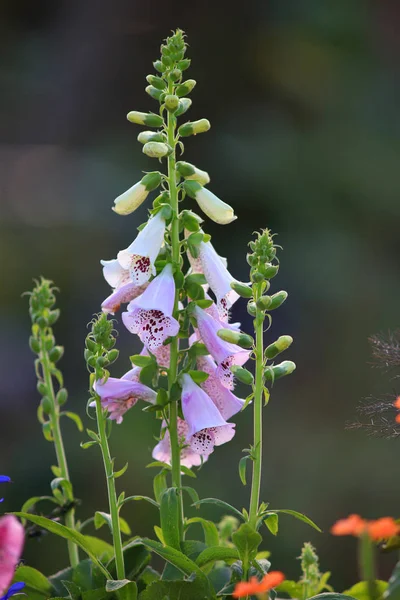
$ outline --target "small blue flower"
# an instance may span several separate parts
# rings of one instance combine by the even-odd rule
[[[4,475],[0,475],[0,483],[8,482],[12,482],[11,481],[10,477]],[[4,498],[0,498],[0,503],[3,502]],[[1,598],[0,600],[2,600]]]
[[[4,596],[1,597],[0,600],[7,600],[12,596],[19,594],[26,584],[22,582],[17,582],[12,585]]]

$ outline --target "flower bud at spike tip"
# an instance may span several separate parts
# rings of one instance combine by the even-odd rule
[[[281,336],[272,344],[267,347],[265,351],[265,357],[269,359],[275,358],[276,356],[290,347],[293,341],[293,337],[286,335],[285,336]]]
[[[178,132],[181,137],[186,137],[197,134],[205,132],[209,130],[211,126],[210,122],[206,119],[199,119],[201,120],[186,123],[179,127]]]
[[[222,225],[229,224],[237,218],[234,214],[232,207],[231,207],[216,196],[209,190],[203,187],[197,181],[185,181],[184,185],[184,189],[188,196],[196,200],[203,212],[211,219],[215,222]]]
[[[234,281],[230,284],[232,289],[238,294],[242,297],[247,299],[252,298],[253,294],[253,291],[250,287],[243,283]]]
[[[149,131],[144,131],[138,134],[137,140],[141,143],[144,144],[151,141],[158,142],[164,142],[165,138],[162,133],[155,132]]]
[[[179,100],[178,96],[174,95],[167,95],[165,98],[165,105],[168,111],[173,112],[178,108],[179,104]]]
[[[265,370],[265,381],[272,381],[280,378],[290,374],[296,369],[295,363],[291,361],[285,361],[277,365],[272,367]]]
[[[179,105],[178,108],[175,113],[176,116],[179,116],[187,112],[187,111],[190,107],[193,101],[189,98],[183,98],[179,101]]]
[[[144,176],[141,181],[137,183],[114,200],[114,207],[111,208],[118,214],[123,215],[127,215],[133,212],[141,205],[148,196],[149,192],[157,188],[161,182],[161,174],[158,172],[151,172]]]
[[[251,372],[244,368],[236,365],[235,365],[231,367],[231,371],[238,380],[247,385],[252,385],[254,382],[254,378]]]
[[[288,297],[288,293],[285,291],[280,291],[271,296],[271,302],[269,308],[269,310],[273,310],[280,307],[285,301]]]
[[[185,96],[191,92],[194,88],[196,84],[195,80],[190,79],[184,82],[176,87],[176,95],[180,97]]]
[[[252,348],[254,341],[252,337],[239,331],[231,329],[221,329],[217,331],[218,338],[219,337],[226,342],[238,345],[243,348]]]
[[[163,119],[161,116],[151,113],[144,113],[136,111],[130,111],[127,116],[128,121],[135,124],[144,125],[151,127],[161,127],[163,124]]]
[[[176,168],[179,174],[183,177],[188,180],[192,180],[196,181],[202,185],[206,185],[210,182],[210,178],[207,172],[201,170],[196,167],[190,163],[184,161],[180,161],[176,163]]]
[[[166,144],[161,142],[156,142],[152,141],[145,144],[142,149],[143,153],[150,157],[155,158],[161,158],[168,155],[171,151],[170,147]]]

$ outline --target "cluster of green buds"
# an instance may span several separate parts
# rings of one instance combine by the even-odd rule
[[[67,391],[63,386],[63,375],[56,365],[63,355],[64,351],[62,346],[57,345],[53,332],[52,327],[59,318],[60,312],[55,306],[56,301],[55,289],[50,281],[43,278],[35,285],[33,291],[29,293],[29,310],[32,322],[32,334],[29,340],[30,349],[38,356],[35,362],[35,369],[37,377],[37,390],[42,397],[38,412],[38,417],[42,425],[45,438],[49,441],[53,441],[53,421],[50,417],[56,413],[57,409],[65,404],[68,396]],[[55,395],[53,378],[57,381],[59,388]]]
[[[88,370],[91,373],[90,378],[91,390],[96,380],[103,380],[109,377],[109,373],[106,368],[117,360],[120,352],[115,348],[116,340],[113,324],[113,320],[107,318],[106,313],[100,313],[94,317],[91,323],[91,329],[85,340],[85,345],[84,356]]]

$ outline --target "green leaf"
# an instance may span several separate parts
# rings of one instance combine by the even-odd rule
[[[65,493],[66,497],[72,498],[73,496],[72,486],[71,482],[64,478],[60,477],[57,478],[52,480],[50,485],[53,492],[54,493],[57,489],[61,488]]]
[[[161,502],[161,498],[164,492],[167,488],[168,487],[167,483],[166,474],[164,470],[163,470],[155,476],[153,480],[153,485],[154,495],[156,499],[156,500],[159,504]]]
[[[128,467],[128,461],[119,471],[115,472],[114,473],[114,478],[118,478],[120,477],[127,471]]]
[[[78,585],[77,586],[74,582],[68,581],[64,581],[62,582],[64,587],[67,591],[69,595],[68,597],[72,600],[80,600],[81,592],[81,591]]]
[[[73,567],[69,567],[64,569],[49,577],[49,580],[54,588],[56,594],[60,596],[65,595],[65,589],[62,582],[66,580],[72,580],[73,576]]]
[[[149,387],[153,385],[154,380],[157,375],[158,370],[157,363],[153,360],[150,364],[142,368],[141,369],[139,376],[140,380],[140,382]]]
[[[297,598],[301,598],[303,593],[303,588],[302,584],[291,580],[285,580],[275,589],[281,592],[288,594],[292,598],[296,599]]]
[[[198,494],[194,488],[187,486],[182,486],[184,487],[180,488],[181,490],[186,491],[189,495],[192,501],[193,502],[197,502],[199,501],[199,497]]]
[[[150,356],[145,356],[139,354],[130,356],[130,360],[132,364],[141,368],[151,365],[154,361],[154,359]]]
[[[79,415],[73,412],[69,411],[65,411],[60,413],[60,416],[65,416],[72,420],[76,425],[76,426],[81,433],[84,429],[82,421]]]
[[[185,525],[189,526],[192,524],[198,523],[202,526],[204,534],[204,540],[207,546],[219,546],[219,535],[218,530],[216,526],[213,522],[200,517],[195,517],[187,520]]]
[[[212,300],[204,299],[196,299],[196,305],[203,309],[206,309],[212,306],[213,302]]]
[[[163,536],[166,544],[177,550],[180,550],[180,537],[179,530],[180,508],[180,504],[178,500],[178,492],[177,488],[173,487],[167,489],[162,493],[160,503],[160,515],[161,527],[163,532]]]
[[[239,556],[238,550],[234,548],[219,546],[215,546],[213,547],[209,547],[200,554],[196,560],[196,564],[203,569],[208,566],[213,564],[216,562],[221,560],[226,561],[233,561],[238,560]]]
[[[245,455],[247,456],[242,457],[239,462],[239,475],[243,485],[246,485],[246,472],[247,460],[251,459],[250,455]]]
[[[286,514],[290,515],[303,522],[309,525],[319,532],[323,531],[310,519],[305,515],[299,512],[293,510],[285,509],[271,509],[271,510],[263,514],[264,517],[267,516],[272,513],[279,513]]]
[[[277,514],[275,513],[270,513],[267,517],[264,522],[267,527],[271,533],[275,536],[277,535],[279,527],[279,518]]]
[[[93,561],[102,571],[106,576],[110,576],[108,572],[98,559],[97,557],[99,545],[94,543],[95,540],[110,548],[113,553],[113,548],[101,540],[82,535],[82,534],[50,519],[40,516],[22,512],[14,512],[13,514],[21,518],[24,518],[49,531],[61,537],[72,541],[88,554],[88,555]]]
[[[130,496],[126,498],[122,501],[121,506],[129,501],[142,501],[140,500],[146,501],[158,508],[160,507],[158,502],[157,502],[150,497],[146,496],[134,495],[136,496]]]
[[[207,281],[203,273],[192,273],[186,277],[186,282],[194,283],[198,285],[203,285],[207,284]]]
[[[208,580],[197,564],[188,558],[181,552],[171,547],[162,545],[161,543],[146,538],[141,540],[146,548],[156,553],[164,559],[175,566],[187,576],[194,574],[201,580]]]
[[[400,600],[400,560],[396,565],[389,580],[388,584],[388,588],[384,595],[384,600]]]
[[[319,594],[308,599],[309,600],[354,600],[354,598],[350,596],[344,594],[327,592],[328,593],[325,593]]]
[[[232,534],[232,540],[238,551],[241,559],[244,565],[249,565],[256,556],[257,554],[258,548],[262,541],[262,536],[248,524],[244,522],[237,531]]]
[[[104,524],[108,524],[111,534],[112,532],[112,522],[111,515],[107,513],[99,511],[96,511],[94,518],[94,525],[96,529],[100,529]],[[120,528],[121,532],[127,535],[131,535],[131,530],[127,522],[123,518],[119,517]]]
[[[157,393],[156,405],[165,407],[169,402],[169,396],[168,392],[164,389],[160,388]]]
[[[151,555],[145,547],[135,539],[123,547],[124,560],[126,573],[126,577],[131,580],[135,580],[145,570],[151,559]],[[107,566],[113,574],[114,573],[115,565],[115,559],[113,559]]]
[[[83,449],[87,449],[92,446],[94,445],[98,445],[99,443],[100,442],[92,441],[87,441],[89,442],[82,443],[81,441],[80,446]]]
[[[370,600],[369,588],[368,587],[368,582],[362,581],[354,585],[349,589],[342,593],[358,600]],[[377,593],[381,598],[388,587],[388,582],[380,580],[375,580],[375,584]]]
[[[60,578],[61,582],[66,579],[71,580],[83,590],[98,590],[98,588],[103,588],[103,596],[105,592],[104,588],[106,579],[103,573],[94,565],[90,559],[83,559],[73,570],[72,579],[70,576],[66,577],[64,576]]]
[[[189,370],[188,373],[196,384],[200,384],[204,382],[208,379],[209,375],[209,374],[203,371],[193,370]]]
[[[232,575],[232,570],[228,567],[225,566],[221,567],[215,568],[208,574],[208,578],[217,594],[228,584],[230,580]]]
[[[219,499],[211,498],[207,498],[201,500],[194,503],[193,506],[198,506],[202,504],[214,504],[224,509],[224,510],[228,510],[232,512],[242,520],[244,519],[243,514],[237,509],[231,505]]]
[[[206,579],[206,582],[196,579],[193,581],[156,581],[150,584],[140,595],[140,600],[211,600],[215,598],[215,595]]]
[[[21,566],[17,568],[14,576],[13,583],[18,582],[23,582],[27,585],[25,591],[30,599],[35,600],[41,600],[46,599],[54,593],[54,588],[50,581],[41,573],[35,569],[27,566]]]
[[[32,508],[37,504],[40,502],[44,501],[48,501],[55,504],[58,504],[58,501],[52,496],[35,496],[37,497],[32,497],[27,500],[23,505],[21,509],[21,512],[28,512],[30,508]]]

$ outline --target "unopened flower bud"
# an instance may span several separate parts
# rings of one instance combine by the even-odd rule
[[[278,365],[273,366],[266,369],[264,374],[266,381],[273,381],[280,378],[290,374],[296,369],[295,363],[291,361],[284,361]]]
[[[256,316],[257,312],[257,310],[255,302],[249,302],[247,305],[247,310],[250,315],[254,317]]]
[[[154,62],[153,61],[153,65],[156,70],[161,73],[165,72],[166,68],[164,64],[159,60],[158,60]]]
[[[166,84],[164,80],[160,77],[152,75],[148,75],[146,78],[147,82],[152,86],[162,91],[166,88]]]
[[[279,270],[279,265],[272,265],[268,263],[266,264],[260,264],[260,271],[266,279],[271,279],[276,276]]]
[[[209,130],[211,126],[210,122],[206,119],[202,119],[195,121],[186,123],[180,126],[178,132],[181,137],[186,137],[197,134],[205,132]]]
[[[51,311],[50,311],[48,315],[48,322],[51,327],[58,319],[60,315],[60,311],[59,309],[55,309]]]
[[[38,339],[33,336],[32,335],[29,339],[29,344],[30,348],[34,353],[39,354],[40,350],[40,343]]]
[[[158,132],[146,131],[144,131],[139,133],[137,139],[140,143],[145,144],[148,142],[152,141],[159,142],[164,142],[165,138],[162,133]]]
[[[271,296],[271,303],[269,307],[269,310],[273,310],[279,307],[284,303],[288,296],[288,293],[285,291],[280,291]]]
[[[201,185],[205,185],[210,182],[210,178],[207,172],[199,169],[190,163],[184,161],[180,161],[176,163],[176,168],[179,174],[186,179],[191,180],[198,181]]]
[[[288,349],[291,345],[293,341],[293,337],[286,335],[279,337],[275,342],[267,347],[265,351],[265,358],[272,359],[282,352]]]
[[[183,71],[190,67],[191,61],[190,59],[185,59],[178,62],[178,68],[182,71]]]
[[[237,281],[233,281],[232,283],[231,281],[230,287],[240,296],[244,298],[252,298],[253,294],[253,292],[252,288],[245,284]]]
[[[177,69],[173,69],[169,74],[169,77],[171,81],[175,82],[175,81],[179,80],[182,75],[182,71],[178,68],[175,68]]]
[[[150,85],[145,88],[146,93],[156,100],[160,100],[160,97],[163,93],[163,91],[153,86]]]
[[[230,329],[221,329],[217,331],[218,338],[219,337],[226,342],[238,345],[243,348],[252,348],[254,341],[252,337],[246,334],[236,330]]]
[[[251,278],[252,282],[256,283],[260,283],[264,281],[264,277],[262,273],[257,270],[252,270],[250,276],[251,274]]]
[[[38,381],[37,384],[37,390],[39,393],[39,394],[43,396],[46,395],[47,391],[48,391],[47,386],[44,381]]]
[[[222,225],[229,224],[237,218],[234,214],[233,208],[221,200],[209,190],[203,187],[197,181],[185,181],[184,186],[185,191],[191,198],[195,199],[203,212],[211,219],[215,222]]]
[[[167,55],[163,55],[161,60],[162,60],[163,65],[164,65],[168,67],[172,65],[173,63],[173,61],[171,57]]]
[[[66,389],[65,388],[61,388],[58,392],[56,396],[56,402],[57,402],[59,406],[61,406],[65,404],[68,398],[68,393]]]
[[[266,310],[270,309],[272,298],[269,296],[266,295],[261,297],[257,300],[257,307],[261,310]]]
[[[43,396],[40,403],[44,413],[47,415],[51,414],[53,407],[52,403],[49,397],[45,396]]]
[[[178,96],[169,94],[165,98],[165,105],[168,111],[173,112],[178,108],[179,104],[179,100]]]
[[[179,102],[179,104],[178,108],[175,113],[175,116],[179,116],[185,113],[190,107],[193,101],[189,98],[181,98]]]
[[[175,91],[176,95],[180,97],[188,95],[194,88],[196,84],[196,80],[190,79],[186,81],[177,86]]]
[[[130,111],[127,115],[127,120],[135,124],[144,125],[151,127],[161,127],[163,124],[163,118],[160,116],[153,113],[144,113],[136,111]]]
[[[247,385],[252,385],[254,382],[254,378],[251,372],[244,368],[237,365],[233,365],[231,368],[231,371],[238,380]]]
[[[152,172],[145,175],[140,182],[137,183],[114,200],[115,205],[113,209],[117,214],[124,215],[130,214],[140,206],[148,196],[149,192],[157,188],[161,182],[161,174],[158,172]]]
[[[160,158],[168,155],[171,151],[170,147],[166,144],[162,142],[156,142],[152,141],[145,144],[142,149],[143,153],[150,157],[156,158]]]
[[[51,362],[56,363],[60,360],[63,355],[65,349],[61,346],[56,346],[50,350],[49,354],[49,358]]]
[[[250,266],[256,266],[258,263],[258,259],[256,255],[252,254],[247,254],[246,258],[247,262]]]
[[[119,355],[119,350],[115,349],[111,349],[107,354],[107,359],[110,364],[115,362],[117,359]]]

